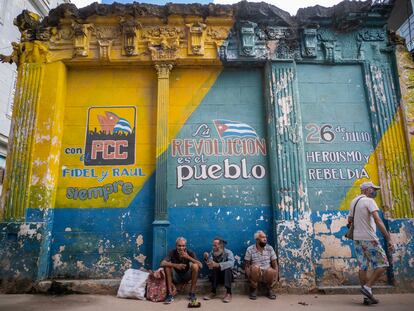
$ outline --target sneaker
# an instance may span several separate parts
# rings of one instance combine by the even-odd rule
[[[367,290],[363,285],[360,290],[360,292],[370,300],[372,304],[378,304],[379,301],[374,297],[372,293]]]
[[[190,301],[190,302],[198,300],[197,299],[195,293],[189,293],[188,298]]]
[[[368,298],[365,297],[363,301],[364,306],[365,305],[378,304],[379,301],[376,299],[376,301],[372,301]]]
[[[215,298],[216,297],[216,293],[210,292],[212,293],[210,293],[202,298],[205,300],[210,300]]]
[[[268,298],[272,300],[275,300],[276,298],[276,294],[273,290],[269,290],[268,294]]]
[[[223,299],[223,302],[226,303],[230,303],[232,299],[232,295],[228,293],[226,293]]]
[[[249,297],[250,299],[255,300],[257,299],[257,293],[256,289],[251,288],[250,290]]]
[[[170,304],[174,301],[174,297],[171,295],[167,295],[166,300],[165,298],[164,304]]]

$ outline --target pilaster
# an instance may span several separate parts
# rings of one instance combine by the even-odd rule
[[[153,268],[158,267],[160,260],[167,254],[167,228],[169,224],[168,220],[167,205],[167,162],[168,136],[168,120],[169,98],[169,76],[173,66],[172,62],[159,62],[154,65],[157,72],[158,83],[157,92],[157,123],[156,146],[156,178],[155,205],[155,219],[153,223]]]
[[[282,286],[296,287],[306,291],[315,286],[315,274],[312,262],[313,238],[313,227],[309,218],[309,206],[307,196],[306,176],[304,170],[304,153],[299,102],[298,101],[296,69],[294,63],[274,63],[266,64],[266,92],[269,156],[271,171],[271,182],[272,202],[274,218],[274,233],[279,261],[280,281]]]
[[[35,62],[33,63],[24,63],[19,66],[17,86],[16,87],[13,111],[13,118],[9,140],[9,147],[6,168],[7,166],[5,181],[2,198],[2,206],[5,220],[23,220],[25,211],[29,203],[29,187],[31,176],[33,147],[35,142],[34,135],[39,105],[40,89],[44,73],[44,64]]]

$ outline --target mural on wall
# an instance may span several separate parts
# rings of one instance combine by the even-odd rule
[[[171,155],[177,160],[176,173],[176,188],[179,189],[183,187],[185,182],[192,179],[197,180],[204,180],[208,179],[215,180],[219,179],[236,180],[240,178],[245,179],[261,179],[265,177],[266,173],[265,167],[259,163],[248,167],[247,158],[241,158],[240,161],[231,162],[230,156],[266,156],[266,143],[264,138],[260,139],[257,134],[254,128],[247,124],[235,121],[225,120],[211,120],[213,122],[200,124],[192,134],[193,139],[174,139],[172,142]],[[225,157],[221,164],[207,164],[209,157],[214,157],[221,156]],[[212,133],[211,124],[214,124],[214,134]]]
[[[361,180],[372,180],[377,181],[377,168],[371,163],[375,160],[374,151],[374,145],[369,121],[368,106],[365,96],[360,66],[352,66],[330,67],[314,65],[298,65],[299,90],[303,120],[306,171],[310,205],[313,210],[337,210],[346,194]],[[348,203],[346,209],[350,208]]]
[[[64,153],[70,154],[80,155],[79,160],[83,162],[85,166],[124,165],[135,163],[135,107],[92,107],[88,109],[88,122],[86,128],[85,151],[78,147],[65,148]],[[133,191],[133,184],[122,180],[118,180],[112,183],[108,183],[101,186],[88,188],[68,187],[66,190],[66,198],[70,200],[82,200],[80,201],[102,198],[105,203],[111,194],[119,192],[129,196]],[[104,182],[107,177],[140,176],[145,176],[142,172],[142,168],[138,168],[130,169],[126,168],[112,167],[107,169],[89,168],[66,168],[62,167],[62,177],[68,177],[77,178],[81,177],[88,178],[95,178],[100,182]],[[125,116],[124,118],[117,116],[119,115]],[[98,121],[99,127],[96,126]]]
[[[70,168],[62,167],[62,178],[80,178],[95,179],[103,185],[84,188],[80,187],[66,187],[66,199],[83,201],[96,199],[107,202],[112,194],[121,193],[128,196],[132,194],[134,190],[134,185],[130,182],[126,182],[119,178],[129,176],[145,176],[141,168],[126,168],[121,166],[135,163],[135,129],[136,111],[135,107],[89,107],[86,129],[85,147],[84,151],[79,147],[65,148],[64,153],[79,156],[79,161],[83,163],[85,167],[92,166],[104,166],[109,165],[112,167],[106,168]],[[110,179],[117,178],[114,182],[107,183],[107,178]]]
[[[210,246],[210,240],[218,233],[228,239],[240,268],[245,248],[254,243],[253,234],[259,228],[270,234],[270,243],[277,245],[282,283],[297,282],[303,289],[306,279],[313,288],[316,262],[316,278],[321,279],[352,267],[350,243],[342,239],[347,213],[338,209],[347,209],[361,179],[368,178],[378,184],[378,165],[389,166],[382,170],[391,180],[391,192],[396,203],[409,192],[397,186],[405,184],[404,171],[397,166],[406,164],[403,139],[395,133],[392,84],[383,82],[394,72],[388,63],[390,48],[380,21],[384,18],[364,4],[349,6],[348,1],[339,7],[342,16],[331,15],[337,10],[315,8],[301,10],[295,19],[271,5],[241,2],[235,5],[202,7],[191,5],[143,6],[139,4],[124,7],[95,5],[79,11],[82,21],[73,19],[76,9],[67,5],[51,13],[53,18],[21,25],[26,40],[16,45],[15,58],[29,70],[22,70],[21,99],[14,108],[25,121],[15,137],[15,163],[34,163],[14,167],[8,208],[14,212],[16,202],[24,198],[25,177],[30,175],[33,216],[44,217],[36,208],[57,208],[49,218],[46,212],[48,240],[41,245],[46,277],[117,277],[129,266],[157,265],[164,249],[174,245],[176,236],[187,235],[189,246],[199,255]],[[265,84],[270,98],[279,96],[273,108],[265,112],[262,89]],[[34,149],[26,148],[26,134],[28,129],[36,129]],[[263,79],[262,65],[273,62],[281,64]],[[46,91],[52,82],[58,83],[61,90],[58,95]],[[49,23],[62,16],[70,16],[71,23]],[[276,111],[274,131],[268,126],[271,114]],[[349,12],[357,18],[356,28],[350,27]],[[20,217],[33,220],[24,213],[28,204],[21,204]],[[269,163],[267,155],[279,155],[274,163]],[[53,68],[59,61],[61,69],[59,76]],[[107,25],[96,21],[96,16],[108,21]],[[120,17],[121,23],[112,23],[113,16]],[[186,20],[190,17],[203,20],[195,23]],[[32,61],[43,62],[41,66],[30,66]],[[359,21],[361,15],[369,17],[370,21]],[[42,85],[42,93],[31,92]],[[312,212],[308,219],[308,197]],[[386,178],[381,178],[381,185],[387,187]],[[40,56],[32,52],[41,47]],[[327,22],[318,26],[321,17]],[[51,124],[54,108],[56,120]]]
[[[263,124],[264,108],[261,85],[262,74],[260,69],[250,70],[237,70],[225,69],[221,73],[217,81],[211,88],[185,123],[179,123],[181,129],[177,136],[170,139],[168,166],[168,199],[170,207],[247,207],[256,208],[263,207],[267,208],[270,204],[269,185],[267,166],[267,149],[265,137],[265,125]],[[182,73],[177,72],[177,80]],[[174,84],[171,92],[175,92]],[[237,107],[237,113],[234,108]]]
[[[152,95],[154,83],[153,72],[149,70],[143,70],[138,73],[131,71],[124,72],[109,70],[100,70],[99,74],[95,71],[86,69],[70,73],[68,87],[71,95],[65,112],[63,141],[60,162],[60,173],[56,203],[56,207],[101,207],[128,207],[154,171],[155,161],[152,156],[155,152],[154,139],[152,133],[153,116],[154,112],[152,100]],[[118,88],[118,83],[122,83],[125,94],[114,96],[115,92]],[[92,83],[91,76],[100,76]]]
[[[338,149],[334,147],[332,148],[328,146],[320,150],[308,151],[305,154],[305,159],[308,164],[307,175],[309,181],[318,180],[351,180],[363,178],[370,178],[368,173],[364,167],[353,168],[353,164],[363,164],[368,163],[370,154],[367,154],[359,150],[327,150],[330,149]],[[371,135],[368,131],[358,131],[350,130],[340,125],[335,127],[331,124],[324,124],[320,125],[315,123],[308,123],[305,126],[307,133],[305,142],[309,144],[319,144],[342,143],[339,149],[348,149],[347,146],[349,144],[354,145],[359,142],[372,142]],[[318,163],[325,168],[313,167],[311,166]],[[339,166],[339,164],[344,164],[344,166]]]
[[[135,107],[123,107],[119,108],[109,107],[91,107],[88,112],[88,121],[85,145],[85,153],[84,162],[85,166],[114,165],[125,165],[134,164],[135,160]],[[96,120],[99,120],[99,127],[96,126]]]

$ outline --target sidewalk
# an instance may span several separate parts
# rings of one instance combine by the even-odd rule
[[[234,295],[233,300],[230,304],[224,304],[218,299],[210,301],[205,301],[201,300],[202,305],[199,310],[211,310],[236,311],[290,310],[294,311],[298,310],[302,311],[321,310],[337,311],[374,309],[376,310],[397,311],[414,310],[414,294],[389,294],[385,295],[376,295],[381,304],[376,305],[366,306],[362,305],[362,295],[279,295],[276,301],[272,301],[265,297],[258,297],[258,300],[254,301],[249,300],[246,296]],[[34,311],[38,310],[47,311],[65,311],[69,310],[80,311],[125,311],[130,310],[136,311],[143,310],[147,311],[166,310],[186,310],[188,301],[183,296],[179,296],[173,304],[167,305],[145,301],[119,299],[113,296],[93,295],[72,295],[58,296],[36,295],[0,295],[0,311]]]

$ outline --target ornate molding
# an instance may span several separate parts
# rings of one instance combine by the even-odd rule
[[[246,56],[250,57],[255,56],[256,36],[255,27],[256,29],[257,24],[249,21],[242,21],[239,27],[239,52],[241,56]]]
[[[0,54],[0,61],[4,63],[14,63],[18,65],[25,63],[45,63],[49,61],[49,47],[47,43],[40,41],[36,40],[31,42],[24,42],[20,43],[12,42],[13,50],[12,54],[8,56]]]
[[[138,54],[137,51],[137,44],[138,30],[142,28],[142,25],[134,20],[122,20],[121,24],[122,40],[122,55],[129,56],[133,56]]]
[[[382,59],[386,42],[385,31],[380,24],[366,23],[354,30],[344,25],[346,32],[335,31],[337,25],[331,20],[322,22],[316,18],[319,13],[305,14],[293,19],[280,10],[267,4],[241,3],[226,7],[210,5],[184,5],[178,4],[162,6],[142,5],[138,4],[109,6],[98,4],[78,10],[72,5],[63,5],[50,12],[50,16],[41,20],[38,15],[25,11],[17,17],[15,22],[22,35],[21,42],[48,41],[51,61],[61,60],[78,62],[83,61],[89,62],[93,61],[142,62],[175,61],[187,64],[193,62],[211,64],[219,61],[232,62],[263,62],[267,60],[288,59],[311,59],[317,61],[336,62],[344,60],[355,61],[364,57],[368,59]],[[15,52],[9,56],[2,56],[2,60],[6,62],[15,61],[19,53]],[[376,47],[371,44],[378,44],[379,54]],[[326,14],[332,17],[329,9]]]
[[[384,41],[385,39],[385,33],[383,29],[365,29],[360,31],[359,31],[357,35],[357,39],[360,41]]]
[[[291,39],[293,39],[295,36],[293,29],[287,27],[283,27],[267,26],[264,31],[266,34],[266,39],[269,40]]]
[[[172,64],[174,63],[161,62],[159,63],[157,63],[154,65],[157,72],[158,79],[169,79],[169,75],[174,65]]]
[[[99,59],[102,61],[108,61],[108,63],[111,59],[111,54],[112,40],[101,39],[103,40],[98,40],[99,48]]]
[[[319,42],[320,40],[321,47],[323,51],[323,55],[326,62],[331,63],[337,62],[337,61],[341,59],[341,52],[339,44],[337,44],[337,37],[335,33],[331,30],[327,30],[326,28],[322,28],[318,30],[317,38]]]
[[[89,48],[91,33],[92,28],[93,30],[93,25],[91,24],[81,24],[74,22],[73,24],[72,22],[72,27],[74,36],[73,41],[74,39],[74,56],[87,57],[89,53]]]
[[[120,26],[119,28],[118,25],[106,24],[96,24],[94,27],[94,33],[97,39],[100,40],[104,39],[105,40],[119,38],[121,34]]]
[[[186,24],[187,30],[188,30],[187,34],[188,38],[188,54],[191,55],[204,55],[204,49],[207,25],[203,23],[199,22],[198,22],[190,24]]]
[[[302,57],[309,58],[315,58],[317,55],[317,42],[318,44],[317,35],[317,28],[305,28],[303,29],[302,38]]]
[[[143,30],[142,38],[147,42],[147,46],[153,61],[172,61],[178,58],[178,52],[180,45],[180,39],[184,37],[184,31],[177,27],[165,26],[160,27],[156,27]]]

